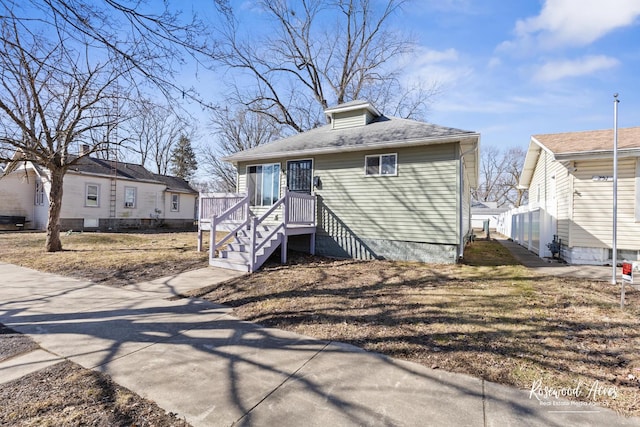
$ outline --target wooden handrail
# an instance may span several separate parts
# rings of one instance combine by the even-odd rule
[[[210,258],[213,258],[216,250],[223,245],[242,228],[248,224],[249,220],[249,196],[245,195],[241,200],[218,216],[211,216],[211,227]],[[217,225],[222,222],[230,218],[233,213],[243,208],[246,209],[243,221],[239,224],[221,240],[216,243],[215,240]]]
[[[316,208],[317,200],[315,195],[291,192],[285,189],[283,196],[279,199],[264,213],[258,217],[252,216],[250,212],[250,205],[249,196],[245,195],[236,203],[218,215],[213,214],[209,219],[211,224],[210,258],[214,258],[216,251],[234,237],[244,228],[248,228],[250,242],[248,246],[249,258],[249,264],[248,268],[250,272],[254,271],[259,258],[258,253],[271,239],[279,233],[286,232],[288,224],[305,224],[315,226],[316,222]],[[258,230],[261,225],[270,218],[275,211],[282,207],[281,220],[272,227],[264,237],[257,238]],[[224,221],[232,221],[233,227],[229,233],[219,241],[215,241],[216,231]],[[247,209],[243,213],[241,220],[237,215],[243,209]],[[224,203],[219,203],[217,210],[224,206]],[[225,197],[230,200],[234,197]]]
[[[285,195],[282,197],[275,203],[272,206],[269,210],[257,219],[259,224],[261,223],[271,215],[276,209],[278,207],[286,201],[288,191],[286,189],[285,191]]]
[[[218,222],[224,221],[226,219],[234,212],[239,209],[239,207],[243,205],[243,204],[247,204],[247,210],[248,208],[249,196],[247,195],[244,197],[238,202],[234,205],[229,208],[221,214],[217,216]]]

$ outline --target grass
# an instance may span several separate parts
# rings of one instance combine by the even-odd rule
[[[207,266],[207,251],[196,252],[197,233],[193,232],[151,234],[100,233],[62,233],[61,238],[64,250],[60,252],[48,253],[44,251],[45,233],[37,233],[21,232],[19,233],[0,233],[0,261],[54,273],[89,279],[99,283],[121,286]]]
[[[235,315],[243,319],[323,339],[350,343],[368,350],[420,363],[428,367],[469,374],[499,383],[530,389],[534,381],[541,380],[545,386],[575,388],[580,381],[584,390],[581,399],[587,399],[588,386],[595,384],[616,389],[617,398],[599,397],[597,403],[628,415],[640,415],[640,328],[639,291],[628,291],[626,311],[619,310],[619,289],[607,283],[539,276],[517,263],[507,250],[495,241],[478,241],[465,253],[466,265],[435,265],[382,261],[363,262],[305,257],[299,265],[269,267],[255,274],[197,291],[192,295],[233,306]]]
[[[617,396],[598,396],[597,403],[628,415],[640,416],[640,292],[628,289],[626,310],[619,310],[619,288],[608,283],[537,275],[517,262],[504,247],[495,241],[478,240],[466,249],[464,265],[431,265],[407,262],[335,260],[306,256],[291,257],[288,266],[271,264],[259,272],[207,288],[195,289],[190,295],[230,305],[239,318],[323,339],[350,343],[365,349],[420,363],[428,367],[463,373],[529,390],[535,380],[554,388],[598,385],[615,389]],[[0,234],[0,260],[43,270],[85,277],[114,285],[124,285],[136,280],[148,280],[188,269],[206,266],[206,253],[195,252],[196,233],[154,234],[106,234],[92,233],[63,236],[65,251],[53,254],[43,253],[44,235],[32,233]],[[586,390],[580,398],[586,400]]]
[[[155,404],[114,383],[111,378],[103,374],[83,368],[69,361],[65,361],[4,384],[0,389],[0,398],[3,404],[0,410],[0,424],[18,426],[137,426],[180,427],[190,425],[185,421],[177,418],[175,414],[167,413]]]

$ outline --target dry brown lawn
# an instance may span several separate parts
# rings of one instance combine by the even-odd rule
[[[619,289],[607,283],[537,276],[521,265],[498,242],[475,242],[466,253],[467,265],[435,265],[382,261],[363,262],[302,257],[297,265],[283,266],[272,265],[255,274],[195,292],[192,295],[232,306],[236,315],[243,319],[323,339],[350,343],[368,350],[420,363],[428,367],[463,373],[529,390],[537,379],[548,387],[581,387],[583,401],[593,385],[616,391],[618,397],[598,396],[597,402],[627,415],[640,415],[640,291],[627,291],[627,310],[619,310]]]
[[[61,237],[64,250],[60,252],[48,253],[44,251],[45,234],[33,232],[0,233],[0,261],[49,272],[91,280],[95,282],[115,286],[121,286],[153,279],[207,266],[207,251],[196,252],[197,232],[162,233],[157,234],[145,233],[134,234],[124,233],[62,233]]]
[[[616,396],[597,396],[596,402],[627,415],[640,416],[640,292],[628,289],[626,310],[619,310],[619,288],[604,282],[539,276],[522,266],[496,241],[477,241],[465,252],[466,264],[442,265],[380,261],[363,262],[294,255],[287,266],[271,264],[259,272],[212,287],[192,291],[189,296],[204,298],[234,307],[235,315],[243,319],[323,339],[350,343],[368,350],[419,363],[429,367],[467,374],[529,390],[535,380],[556,388],[581,386],[585,400],[588,389],[595,384],[607,390],[616,390]],[[196,233],[155,234],[107,234],[91,233],[63,236],[64,252],[49,255],[43,252],[44,235],[33,233],[0,233],[0,261],[10,262],[42,270],[83,277],[117,286],[206,266],[206,253],[195,252]]]

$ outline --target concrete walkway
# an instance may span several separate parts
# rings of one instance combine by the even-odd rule
[[[113,288],[0,263],[0,322],[35,339],[42,349],[0,363],[0,384],[62,359],[69,359],[85,367],[110,374],[115,381],[197,426],[255,425],[260,426],[348,426],[352,425],[409,426],[425,425],[438,426],[640,426],[640,419],[624,418],[598,406],[574,406],[567,402],[457,374],[436,370],[370,353],[343,344],[318,340],[279,330],[265,328],[231,317],[229,308],[196,299],[166,300],[189,287],[203,287],[228,278],[226,271],[209,268],[138,286],[133,289]]]
[[[519,262],[538,273],[542,275],[547,275],[563,277],[572,277],[611,282],[613,274],[612,267],[602,266],[580,265],[571,265],[554,260],[540,258],[534,253],[528,250],[522,246],[505,237],[496,234],[491,236],[508,249]],[[621,269],[617,268],[617,278],[619,282],[621,278]]]

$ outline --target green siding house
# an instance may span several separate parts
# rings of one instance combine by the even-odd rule
[[[260,254],[236,254],[252,244],[248,241],[272,240],[262,246],[264,259],[272,251],[264,248],[279,246],[286,257],[286,247],[296,247],[325,256],[365,259],[383,259],[446,263],[453,263],[463,256],[464,246],[470,234],[470,189],[478,184],[479,133],[410,120],[384,116],[366,101],[354,101],[325,110],[331,124],[232,155],[224,159],[237,166],[239,194],[220,197],[201,196],[201,229],[219,228],[224,221],[232,220],[230,249],[211,254],[211,265],[224,265],[252,271],[260,265]],[[225,212],[227,217],[212,219],[233,203],[237,206],[235,212]],[[250,219],[260,215],[260,220],[252,227]],[[279,232],[273,233],[273,227],[284,222]]]

